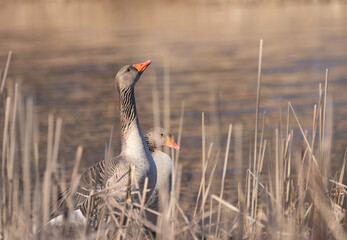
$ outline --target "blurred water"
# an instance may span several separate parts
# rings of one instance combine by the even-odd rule
[[[114,137],[114,153],[119,153],[119,137],[118,98],[114,86],[114,76],[123,65],[138,63],[148,59],[154,60],[152,64],[143,75],[136,88],[137,107],[142,130],[153,127],[152,89],[154,85],[158,88],[161,113],[164,105],[163,86],[165,68],[170,71],[171,132],[177,137],[182,100],[186,101],[180,162],[183,167],[182,196],[194,194],[198,189],[201,155],[201,112],[206,112],[207,144],[214,142],[216,151],[219,145],[224,153],[229,123],[242,122],[244,131],[244,163],[248,164],[248,147],[253,136],[254,126],[259,38],[264,40],[260,113],[267,111],[266,136],[271,140],[279,120],[279,108],[283,106],[283,115],[286,110],[287,100],[292,102],[305,128],[311,127],[313,105],[318,101],[318,84],[324,81],[325,69],[330,68],[329,85],[329,95],[333,101],[334,110],[333,149],[334,166],[339,166],[346,143],[347,123],[346,93],[347,89],[347,6],[342,4],[287,5],[243,5],[164,3],[149,3],[145,1],[111,3],[106,1],[56,1],[50,2],[29,2],[3,3],[0,8],[0,66],[5,66],[8,49],[14,52],[8,77],[14,79],[21,78],[24,85],[35,92],[42,135],[40,147],[44,149],[48,112],[63,117],[63,135],[59,161],[64,161],[70,171],[78,144],[84,145],[83,168],[103,159],[105,143],[109,137],[111,126],[115,126]],[[225,187],[228,194],[234,186],[230,180]],[[232,168],[235,164],[232,156],[228,167]],[[229,170],[227,177],[231,179],[233,173]],[[298,131],[296,138],[301,139]]]

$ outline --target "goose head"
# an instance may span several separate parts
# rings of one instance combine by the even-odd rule
[[[151,151],[153,151],[162,146],[165,146],[179,150],[180,148],[174,141],[170,132],[164,129],[159,127],[156,127],[151,129],[146,132],[145,137],[147,143],[150,150]]]
[[[122,89],[126,89],[130,87],[132,87],[133,88],[146,68],[151,64],[151,60],[149,60],[142,63],[133,65],[127,65],[122,68],[117,74],[115,78],[115,80],[116,86],[118,90]]]

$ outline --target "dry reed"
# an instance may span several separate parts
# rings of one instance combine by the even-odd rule
[[[347,192],[346,175],[346,163],[347,147],[341,163],[341,169],[334,173],[329,173],[332,123],[328,92],[328,69],[326,73],[324,89],[319,84],[319,95],[318,104],[313,106],[312,136],[303,127],[293,105],[288,103],[285,132],[281,127],[272,129],[275,133],[275,140],[265,138],[265,113],[259,137],[258,130],[261,78],[262,49],[263,41],[260,42],[254,142],[253,151],[249,153],[249,168],[243,172],[243,163],[244,159],[242,133],[244,128],[240,123],[235,124],[235,138],[231,136],[232,125],[230,123],[224,159],[223,170],[220,183],[214,178],[220,156],[220,149],[215,149],[212,142],[207,150],[205,113],[202,114],[202,176],[194,209],[184,209],[180,200],[181,175],[182,171],[178,152],[175,157],[173,153],[172,188],[168,196],[160,195],[162,208],[160,212],[149,209],[145,206],[147,190],[147,178],[142,192],[138,191],[134,168],[129,169],[128,197],[126,203],[117,203],[108,193],[113,191],[108,187],[100,191],[92,192],[90,196],[90,207],[93,201],[104,201],[103,218],[95,231],[90,230],[88,224],[80,226],[70,223],[69,219],[73,214],[73,200],[70,195],[66,199],[68,210],[62,228],[47,225],[50,218],[50,214],[57,204],[55,200],[59,189],[64,190],[69,185],[72,193],[76,191],[79,180],[78,168],[83,157],[83,147],[79,146],[76,153],[75,164],[70,183],[66,183],[66,173],[58,173],[58,167],[62,164],[58,159],[63,119],[49,115],[48,122],[46,160],[46,169],[41,179],[39,169],[39,134],[35,106],[32,96],[24,94],[19,83],[5,82],[11,56],[10,52],[6,66],[1,88],[1,98],[3,102],[3,132],[1,174],[0,239],[13,239],[17,238],[34,239],[60,239],[64,237],[79,239],[104,239],[108,237],[114,239],[222,239],[231,238],[270,239],[347,239],[346,228],[346,205],[345,196]],[[164,125],[170,129],[169,61],[165,63],[165,98]],[[224,198],[224,189],[226,184],[233,185],[236,190],[236,205]],[[235,181],[226,183],[226,172],[228,168],[228,162],[235,159]],[[181,142],[185,106],[183,101],[177,143]],[[104,150],[106,162],[112,157],[112,137]],[[159,103],[154,103],[153,108],[156,116],[155,125],[160,124]],[[147,211],[158,216],[156,225],[145,218]],[[234,141],[236,153],[229,157],[229,146]],[[212,184],[220,184],[222,189],[219,193],[212,191]],[[131,201],[130,194],[138,194],[140,202],[136,203]],[[302,149],[298,149],[294,143],[302,139],[303,143]],[[153,91],[153,99],[158,102],[158,90]],[[263,166],[269,169],[267,175],[263,176]],[[294,127],[290,122],[291,117],[295,120]],[[273,141],[274,150],[268,148]],[[87,216],[93,209],[88,208]],[[271,157],[271,151],[275,157]]]

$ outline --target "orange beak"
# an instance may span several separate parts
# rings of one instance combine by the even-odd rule
[[[166,141],[165,146],[178,150],[180,150],[180,147],[173,141],[171,137],[168,137],[167,139],[167,143]]]
[[[133,67],[135,67],[138,71],[140,74],[151,64],[151,60],[147,60],[149,61],[145,61],[145,62],[133,65]]]

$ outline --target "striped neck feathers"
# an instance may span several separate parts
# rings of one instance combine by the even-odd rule
[[[120,115],[121,131],[121,135],[122,141],[126,141],[125,140],[127,134],[134,124],[136,125],[138,121],[137,116],[135,99],[134,92],[134,88],[135,87],[131,86],[123,89],[119,89],[119,105]]]
[[[144,138],[138,123],[138,119],[137,115],[135,98],[134,91],[134,86],[132,86],[123,89],[119,89],[119,96],[120,106],[119,104],[120,112],[121,134],[122,148],[122,152],[128,155],[137,156],[137,157],[142,156],[147,156],[151,157],[150,153],[148,152]]]
[[[156,150],[157,152],[157,146],[149,140],[149,138],[146,134],[144,137],[149,150],[151,154],[155,152]]]

